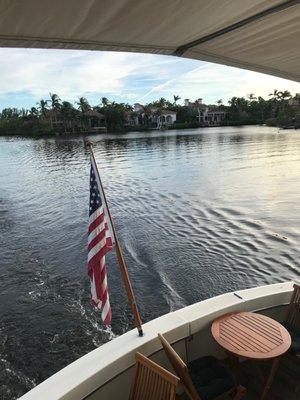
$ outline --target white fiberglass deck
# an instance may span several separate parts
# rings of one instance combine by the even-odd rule
[[[168,314],[149,322],[144,325],[144,337],[139,338],[135,329],[130,331],[82,357],[54,375],[23,396],[21,400],[80,400],[85,399],[94,400],[98,399],[115,400],[126,399],[129,392],[133,371],[135,351],[139,351],[163,365],[168,366],[157,337],[158,332],[163,333],[170,342],[175,344],[176,349],[182,356],[190,361],[205,354],[212,354],[221,358],[225,355],[211,337],[210,330],[211,322],[218,316],[230,311],[260,311],[281,320],[283,313],[283,306],[289,302],[293,287],[292,281],[224,294],[192,305]]]

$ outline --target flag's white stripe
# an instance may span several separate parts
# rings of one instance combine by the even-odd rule
[[[107,238],[105,237],[91,249],[89,250],[88,255],[88,263],[91,259],[91,258],[95,256],[106,244],[106,242]]]
[[[107,298],[104,305],[103,304],[103,309],[102,306],[102,302],[97,296],[95,283],[94,276],[93,277],[91,280],[91,289],[92,297],[93,301],[97,304],[97,308],[101,309],[102,308],[102,310],[101,316],[103,320],[105,320],[110,310],[110,305],[108,292],[107,294]],[[102,290],[105,291],[107,287],[107,275],[105,274],[102,284]],[[104,262],[105,261],[105,257],[102,258],[104,258]],[[101,262],[102,264],[102,259]],[[104,263],[105,266],[105,262]]]
[[[98,303],[100,301],[97,297],[96,288],[95,284],[94,275],[91,279],[91,288],[92,300],[96,303]]]
[[[102,271],[103,266],[104,268],[105,262],[105,256],[103,256],[100,261],[100,267]]]
[[[105,273],[105,276],[102,282],[102,290],[105,291],[107,287],[107,276]]]
[[[101,207],[97,208],[94,212],[94,213],[89,216],[89,224],[90,224],[102,214],[103,214],[104,210],[102,205]]]
[[[95,228],[88,236],[88,243],[89,245],[91,241],[100,233],[105,229],[105,222],[103,222]],[[108,237],[107,231],[106,230],[105,236]]]
[[[91,281],[91,287],[92,299],[96,302],[102,301],[97,298],[97,296],[95,282],[94,275],[93,278],[89,281]],[[103,293],[107,288],[107,276],[106,273],[102,282],[102,287]]]
[[[102,317],[103,322],[106,319],[107,315],[108,314],[110,310],[110,306],[109,297],[108,297],[107,298],[107,299],[103,307],[101,315]],[[107,293],[107,297],[108,295]]]

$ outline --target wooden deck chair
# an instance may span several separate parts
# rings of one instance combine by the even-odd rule
[[[293,286],[294,290],[291,298],[283,324],[289,332],[291,336],[292,343],[290,348],[287,354],[288,359],[292,361],[297,368],[299,368],[300,360],[300,285],[294,284]],[[297,377],[292,368],[292,371],[287,371],[286,377],[288,381],[290,381],[293,386],[295,391],[299,391],[300,387],[299,377]]]
[[[166,355],[184,387],[189,399],[194,400],[201,400],[222,399],[229,395],[231,397],[235,400],[240,400],[244,396],[246,391],[244,387],[236,385],[235,381],[231,373],[214,357],[209,356],[203,357],[186,364],[162,335],[158,334]]]
[[[141,354],[137,352],[135,356],[136,362],[135,378],[131,388],[129,400],[176,400],[176,389],[179,384],[180,379],[162,367]]]
[[[290,353],[296,356],[300,361],[300,285],[294,284],[293,286],[294,290],[291,299],[290,304],[289,304],[285,318],[284,325],[290,333],[292,340],[292,344],[290,349]]]

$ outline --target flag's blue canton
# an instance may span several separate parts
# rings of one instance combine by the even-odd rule
[[[93,166],[91,166],[90,175],[90,196],[89,211],[89,215],[93,214],[97,209],[97,208],[101,207],[102,203],[98,186],[93,168]]]

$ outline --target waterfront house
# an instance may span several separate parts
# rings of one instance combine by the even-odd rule
[[[192,102],[188,99],[185,99],[184,102],[184,106],[194,108],[200,108],[205,107],[205,106],[202,101],[204,100],[201,98],[196,99],[194,102]]]
[[[216,126],[220,125],[226,116],[226,112],[217,106],[205,105],[203,102],[202,98],[199,98],[192,103],[189,99],[185,99],[184,102],[185,107],[193,108],[197,110],[197,120],[200,125],[205,126]]]
[[[144,106],[139,103],[135,103],[133,107],[134,112],[135,112],[139,113],[144,111]]]
[[[162,127],[164,127],[173,125],[176,121],[177,114],[175,111],[164,109],[162,110],[154,107],[151,109],[151,113],[149,117],[149,121],[150,121],[152,125],[157,125],[155,126],[159,129]]]
[[[138,103],[135,103],[133,107],[134,111],[130,111],[126,113],[126,126],[148,125],[153,126],[151,127],[160,129],[162,127],[169,126],[173,125],[176,121],[177,117],[177,113],[175,111],[166,109],[161,109],[157,107],[152,107],[146,111],[145,106]]]
[[[161,114],[161,123],[164,125],[171,125],[175,123],[177,118],[177,114],[175,111],[169,110],[163,110]]]
[[[300,107],[300,93],[296,93],[295,97],[291,97],[293,98],[289,99],[288,104],[293,107],[298,108]]]
[[[43,115],[44,120],[48,122],[50,125],[52,129],[57,129],[59,130],[64,124],[64,120],[62,115],[59,109],[55,108],[52,109],[44,111],[44,117]]]
[[[226,112],[221,110],[216,110],[209,107],[207,107],[203,110],[199,109],[197,117],[199,124],[206,126],[216,126],[220,125],[225,118],[226,114]]]
[[[125,114],[125,125],[128,126],[138,126],[140,124],[139,115],[141,113],[139,113],[135,111],[126,111]]]
[[[91,131],[97,132],[102,130],[106,130],[106,120],[105,115],[94,110],[89,110],[84,113],[84,116],[86,120],[86,126],[83,128],[86,128]]]

